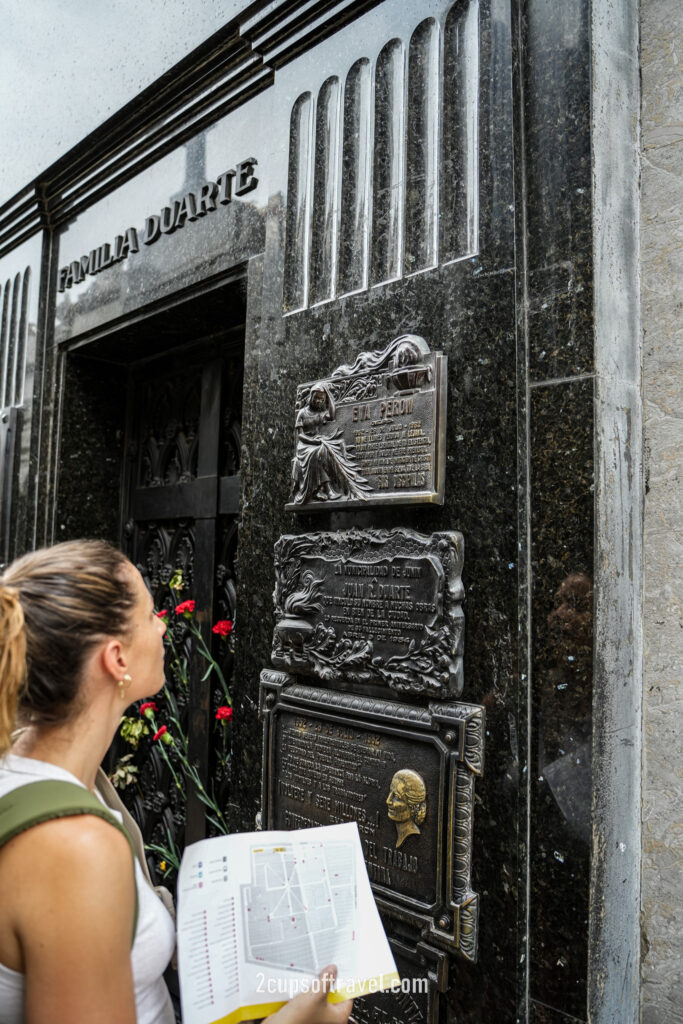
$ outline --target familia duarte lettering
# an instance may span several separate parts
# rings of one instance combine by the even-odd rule
[[[217,177],[215,181],[207,181],[200,188],[188,192],[181,198],[162,208],[159,214],[147,216],[141,237],[135,227],[130,227],[123,233],[115,237],[113,244],[106,243],[59,269],[58,291],[62,292],[83,281],[87,275],[96,275],[108,267],[125,259],[131,254],[139,251],[140,244],[151,245],[163,234],[169,235],[181,228],[189,221],[194,221],[216,210],[217,206],[230,204],[234,196],[242,196],[254,190],[259,183],[254,171],[258,161],[251,156]]]

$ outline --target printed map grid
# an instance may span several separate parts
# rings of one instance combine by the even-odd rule
[[[341,951],[351,950],[356,939],[354,921],[356,915],[355,850],[353,843],[280,843],[251,848],[251,883],[241,887],[246,961],[285,970],[317,973],[330,962],[339,962]]]

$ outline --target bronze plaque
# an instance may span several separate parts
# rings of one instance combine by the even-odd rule
[[[389,941],[401,980],[401,987],[394,991],[387,991],[355,999],[350,1020],[355,1024],[437,1024],[441,1018],[439,1012],[439,994],[446,990],[448,958],[445,952],[432,948],[421,942],[412,943],[389,936]]]
[[[382,504],[443,503],[445,471],[446,384],[447,356],[430,352],[427,341],[415,335],[401,335],[383,349],[359,354],[354,363],[338,367],[329,377],[299,385],[297,389],[295,421],[296,449],[292,464],[292,488],[287,510],[299,512]]]
[[[265,721],[263,796],[264,828],[295,829],[357,820],[369,872],[379,909],[412,925],[424,941],[453,949],[468,959],[476,958],[477,896],[470,888],[470,874],[474,780],[483,769],[483,708],[461,703],[435,703],[423,708],[331,690],[298,685],[289,674],[266,668],[261,674],[261,710]]]
[[[462,656],[464,633],[462,569],[465,542],[461,533],[445,532],[423,535],[409,529],[381,530],[354,530],[281,537],[275,545],[276,588],[274,593],[276,620],[272,651],[272,664],[293,672],[315,676],[318,680],[376,684],[400,692],[444,698],[458,698],[463,688]]]

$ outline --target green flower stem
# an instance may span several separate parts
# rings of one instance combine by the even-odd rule
[[[197,790],[197,795],[201,802],[213,812],[219,820],[213,823],[225,834],[228,834],[228,827],[224,817],[215,799],[210,796],[203,785],[199,777],[196,767],[188,762],[184,761],[184,770],[189,778],[192,780]]]
[[[201,653],[214,671],[215,671],[221,685],[227,704],[231,706],[232,703],[225,678],[219,665],[208,648],[201,632],[192,621],[189,628],[197,638]]]
[[[166,752],[164,745],[159,742],[159,746],[162,756],[170,770],[174,779],[177,788],[183,795],[185,798],[185,791],[181,781],[179,779]]]
[[[182,794],[185,797],[184,787],[179,779],[168,755],[161,737],[157,742],[157,746],[174,779],[176,787]],[[149,709],[148,719],[152,724],[155,734],[159,731],[159,727],[153,712]]]
[[[166,824],[164,827],[168,845],[151,843],[146,845],[145,848],[150,851],[159,854],[162,860],[166,861],[170,866],[164,872],[163,877],[166,878],[172,869],[179,871],[181,858],[181,852],[178,848]]]
[[[165,685],[163,690],[167,703],[169,721],[173,728],[173,734],[168,734],[173,742],[173,747],[184,777],[194,785],[198,798],[211,813],[205,816],[221,833],[228,834],[229,828],[214,795],[209,794],[199,776],[198,770],[189,760],[188,738],[181,725],[176,700],[169,686]],[[186,610],[183,615],[189,631],[195,639],[197,652],[207,663],[207,669],[203,678],[207,679],[214,671],[227,705],[233,706],[227,683],[222,670],[208,646],[192,612]],[[173,637],[173,630],[169,616],[165,638],[171,655],[170,670],[186,691],[189,687],[188,658],[180,652]],[[176,616],[181,592],[185,587],[181,571],[177,570],[169,582],[173,605],[172,615]],[[225,769],[229,755],[226,749],[226,729],[222,728],[222,764]],[[178,779],[160,737],[161,752],[179,788]],[[154,716],[150,714],[149,719],[157,733],[158,729]]]
[[[216,815],[220,823],[219,828],[224,834],[228,834],[228,825],[216,801],[207,792],[199,776],[197,769],[189,760],[187,748],[187,740],[180,729],[179,743],[169,734],[173,740],[173,745],[179,760],[183,773],[195,786],[198,798]],[[184,788],[180,782],[166,751],[165,746],[160,737],[158,744],[160,752],[171,772],[177,787],[185,797],[186,796]],[[154,715],[150,710],[149,719],[156,733],[159,728]]]
[[[164,696],[169,706],[169,717],[182,742],[184,748],[187,749],[188,743],[187,737],[184,733],[180,723],[176,701],[171,691],[165,683],[163,690]]]
[[[179,654],[172,634],[172,630],[169,624],[166,632],[165,637],[172,654],[171,669],[186,689],[188,684],[187,659]]]

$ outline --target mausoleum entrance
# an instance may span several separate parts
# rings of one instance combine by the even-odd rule
[[[57,515],[60,538],[102,535],[122,548],[142,573],[160,610],[166,609],[173,624],[183,625],[173,608],[184,599],[196,602],[196,628],[220,662],[226,681],[232,672],[232,642],[212,635],[211,626],[218,620],[236,622],[236,571],[244,352],[244,306],[237,284],[202,302],[200,318],[197,299],[165,311],[141,324],[133,324],[66,355],[61,464],[70,468],[59,491]],[[150,729],[133,744],[120,737],[110,751],[107,767],[113,774],[123,758],[132,775],[119,792],[141,827],[145,843],[173,852],[206,835],[205,809],[192,786],[176,786],[168,763]],[[192,656],[193,639],[181,629],[176,631],[179,657],[187,659],[186,686],[170,668],[166,674],[172,697],[162,701],[166,719],[172,706],[187,740],[187,755],[206,787],[212,787],[221,808],[229,806],[229,765],[218,757],[214,734],[216,709],[226,700],[205,675],[206,666]],[[163,857],[149,850],[148,861],[153,875],[161,882]]]

